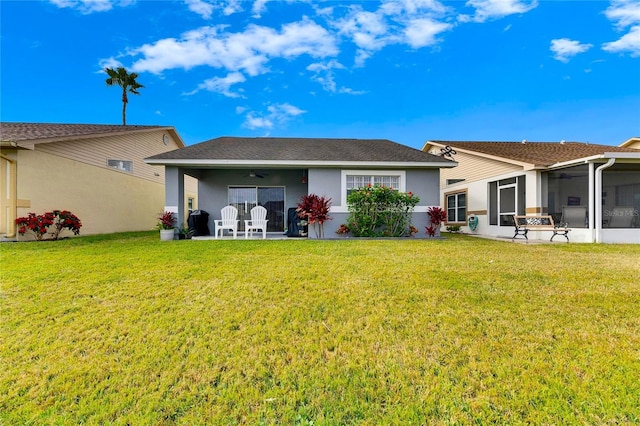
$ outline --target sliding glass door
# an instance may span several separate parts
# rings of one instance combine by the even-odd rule
[[[284,204],[285,196],[284,191],[285,187],[260,187],[234,186],[229,188],[228,198],[229,203],[238,209],[239,230],[244,232],[244,220],[250,220],[250,210],[257,205],[264,206],[267,210],[267,218],[269,221],[267,225],[267,232],[284,232],[285,219]]]

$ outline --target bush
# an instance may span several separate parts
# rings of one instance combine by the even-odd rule
[[[315,194],[310,194],[308,195],[302,196],[296,210],[299,217],[308,221],[308,223],[312,225],[317,238],[324,239],[324,222],[333,219],[329,214],[331,203],[331,198],[322,197]]]
[[[447,232],[456,233],[461,231],[461,226],[459,225],[450,225],[446,227]]]
[[[378,185],[369,186],[351,191],[347,197],[347,202],[350,215],[348,221],[348,228],[355,237],[396,237],[412,235],[412,228],[410,222],[412,213],[420,198],[415,196],[410,192],[400,192],[392,188]]]
[[[437,231],[441,224],[446,221],[447,214],[445,210],[440,207],[436,206],[437,207],[430,207],[427,211],[430,221],[430,225],[426,227],[426,232],[428,236],[433,237],[435,236]]]
[[[70,212],[65,210],[56,210],[39,215],[30,212],[26,217],[17,218],[15,222],[18,227],[18,233],[23,236],[28,232],[32,232],[37,241],[42,241],[47,234],[51,235],[50,240],[58,240],[61,232],[65,229],[68,229],[74,233],[74,235],[78,235],[82,226],[80,219]]]
[[[161,230],[168,230],[173,229],[176,221],[175,216],[174,218],[173,213],[166,211],[158,215],[158,221],[157,228]]]

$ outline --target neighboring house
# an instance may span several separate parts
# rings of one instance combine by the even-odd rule
[[[640,139],[632,138],[619,147],[573,142],[483,142],[427,141],[422,151],[454,159],[459,164],[456,168],[443,170],[440,183],[442,202],[448,212],[448,224],[462,225],[463,231],[492,236],[512,237],[514,233],[513,215],[530,215],[549,214],[558,222],[568,222],[571,228],[570,239],[575,242],[640,243],[640,149]],[[471,214],[478,219],[475,231],[468,225]],[[533,233],[534,237],[549,238],[548,232]]]
[[[258,204],[268,208],[268,232],[282,234],[288,226],[288,219],[303,195],[313,194],[332,198],[331,215],[333,219],[325,223],[325,236],[332,236],[341,224],[347,222],[348,212],[346,198],[349,190],[371,184],[390,186],[404,192],[412,192],[421,199],[413,214],[413,225],[420,229],[419,237],[425,235],[424,226],[428,224],[427,207],[439,205],[439,189],[440,169],[456,166],[453,161],[387,140],[302,138],[258,138],[222,137],[145,159],[148,164],[164,166],[166,179],[166,210],[177,212],[179,221],[183,221],[183,176],[188,175],[198,179],[199,207],[208,214],[210,234],[214,232],[213,220],[220,219],[221,208],[230,204],[238,207],[241,232],[252,207]]]
[[[631,148],[640,150],[640,137],[634,137],[629,139],[620,145],[620,147]]]
[[[53,210],[69,210],[82,220],[81,235],[153,229],[164,206],[164,170],[147,165],[142,159],[148,156],[184,147],[184,143],[174,128],[169,126],[138,126],[73,124],[17,123],[1,122],[0,127],[0,173],[2,180],[0,187],[0,233],[5,238],[16,238],[15,219],[31,212],[38,214]],[[195,182],[187,183],[186,204],[191,197],[193,205],[196,201]]]

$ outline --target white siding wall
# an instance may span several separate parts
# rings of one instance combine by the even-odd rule
[[[440,188],[448,188],[446,184],[447,179],[465,179],[467,183],[489,178],[493,176],[501,175],[523,170],[521,166],[510,164],[465,153],[459,153],[454,156],[454,160],[459,163],[457,167],[451,168],[445,168],[441,169]]]

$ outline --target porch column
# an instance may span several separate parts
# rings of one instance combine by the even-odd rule
[[[176,227],[181,227],[185,224],[184,205],[184,174],[183,170],[177,167],[165,166],[165,211],[173,212],[177,220]]]

